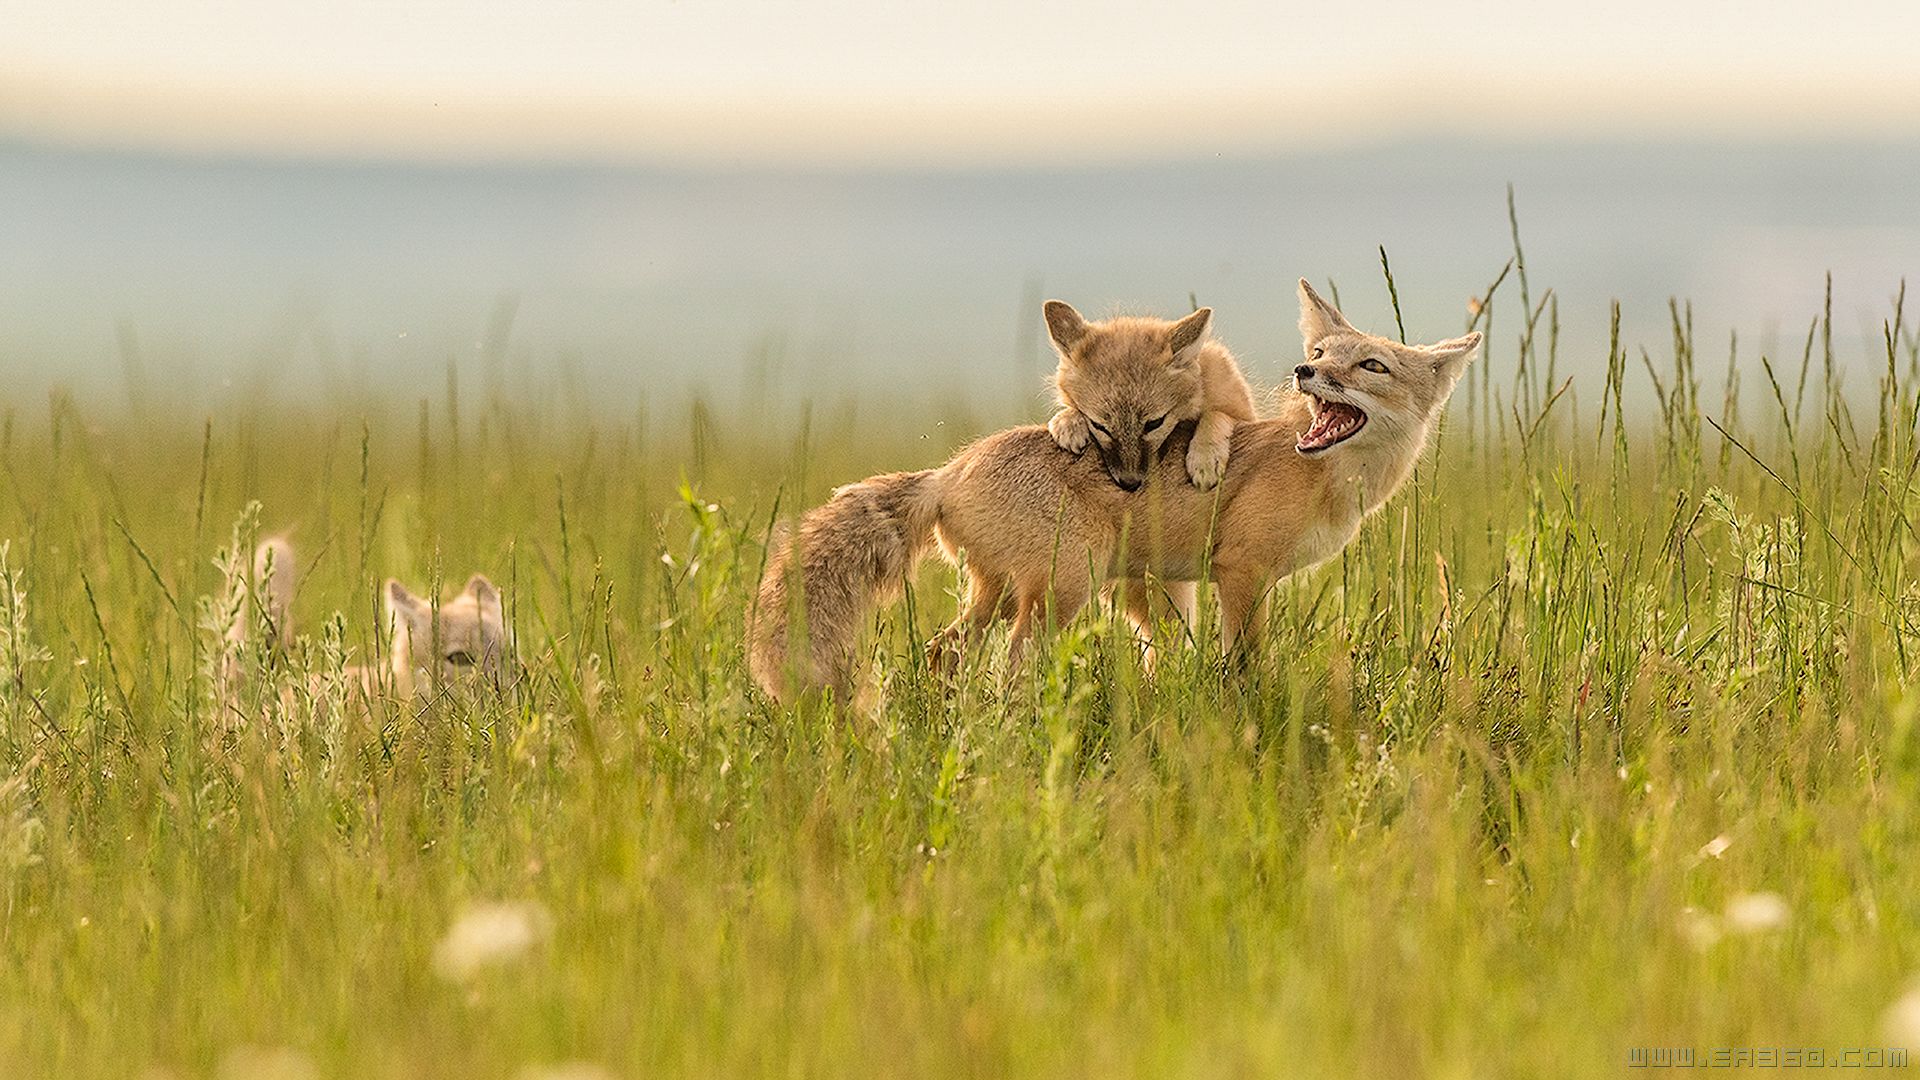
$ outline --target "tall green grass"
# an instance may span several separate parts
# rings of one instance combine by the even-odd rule
[[[1675,305],[1669,340],[1576,350],[1517,257],[1477,307],[1491,341],[1417,479],[1340,558],[1281,589],[1263,650],[1231,673],[1209,646],[1173,648],[1150,678],[1123,626],[1099,612],[1068,627],[1004,686],[987,648],[955,687],[936,686],[914,657],[952,607],[952,573],[932,567],[871,637],[879,706],[845,715],[778,710],[750,688],[740,637],[769,522],[866,473],[939,461],[951,442],[853,434],[841,416],[770,426],[695,408],[683,422],[609,423],[448,388],[413,409],[296,410],[239,404],[202,418],[15,403],[0,448],[0,1059],[8,1076],[518,1077],[573,1066],[617,1076],[1615,1075],[1637,1047],[1882,1047],[1920,960],[1920,757],[1915,517],[1920,357],[1896,302],[1880,356],[1835,357],[1827,311],[1795,355],[1763,357],[1695,338],[1689,309]],[[340,665],[383,655],[375,597],[384,576],[450,591],[478,569],[505,589],[526,670],[505,698],[458,687],[364,711],[344,706]],[[292,527],[301,580],[292,657],[244,647],[239,708],[214,694],[220,610],[256,533]]]

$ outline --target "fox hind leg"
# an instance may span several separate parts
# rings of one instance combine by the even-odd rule
[[[1049,623],[1054,627],[1064,626],[1074,618],[1091,598],[1092,590],[1089,582],[1074,579],[1056,581],[1050,591],[1044,588],[1025,592],[1020,596],[1010,637],[1007,676],[1010,681],[1024,663],[1033,637],[1043,623]]]
[[[1162,583],[1173,609],[1184,628],[1191,633],[1196,624],[1198,613],[1198,583],[1193,581],[1177,581]]]
[[[1260,633],[1264,625],[1265,600],[1268,582],[1264,574],[1220,571],[1217,576],[1219,594],[1223,650],[1231,656],[1237,654],[1246,655],[1258,647]]]
[[[1127,578],[1115,584],[1124,597],[1123,609],[1129,622],[1135,629],[1143,649],[1143,659],[1149,672],[1157,665],[1161,647],[1154,638],[1160,616],[1170,614],[1179,624],[1174,633],[1191,633],[1195,620],[1197,584],[1193,582],[1164,582],[1151,583],[1141,578]],[[1164,596],[1164,602],[1158,602],[1156,594]]]
[[[961,656],[972,639],[998,619],[1011,616],[1014,612],[1014,601],[1005,578],[970,568],[967,590],[961,613],[926,644],[928,666],[937,673],[951,673],[957,666]]]

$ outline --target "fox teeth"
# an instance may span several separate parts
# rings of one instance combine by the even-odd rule
[[[1300,436],[1297,442],[1297,449],[1304,451],[1316,451],[1326,449],[1356,434],[1366,424],[1366,416],[1361,410],[1341,402],[1325,402],[1309,430]]]

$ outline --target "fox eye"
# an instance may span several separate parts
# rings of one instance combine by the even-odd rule
[[[1157,429],[1163,424],[1170,414],[1162,414],[1161,416],[1144,424],[1143,431],[1149,433]]]
[[[1099,422],[1089,417],[1088,422],[1093,429],[1098,433],[1111,439],[1111,432]]]
[[[1362,361],[1358,366],[1365,370],[1376,373],[1383,374],[1388,374],[1389,370],[1387,366],[1379,360],[1373,358],[1369,358]]]
[[[1324,354],[1324,349],[1320,347],[1315,347],[1312,351],[1310,359],[1317,360],[1323,358]]]
[[[447,654],[445,658],[446,662],[458,666],[472,666],[475,661],[473,656],[470,652],[463,650],[458,650]]]

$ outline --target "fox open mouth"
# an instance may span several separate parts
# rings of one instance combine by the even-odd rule
[[[1366,425],[1368,418],[1362,410],[1345,402],[1316,399],[1317,408],[1312,426],[1297,439],[1296,450],[1306,454],[1322,452],[1354,436]]]

